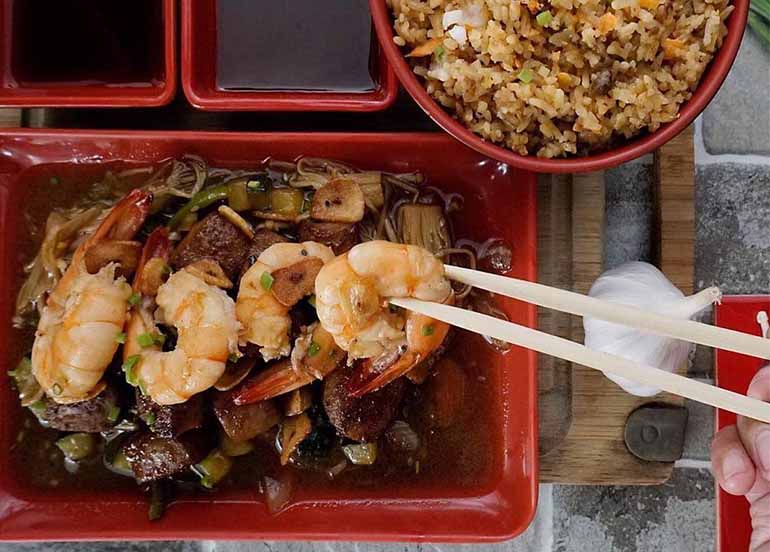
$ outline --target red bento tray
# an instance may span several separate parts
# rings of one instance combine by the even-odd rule
[[[370,112],[384,110],[391,106],[397,97],[399,84],[394,71],[380,51],[376,36],[372,34],[372,47],[378,74],[374,75],[376,88],[372,91],[356,93],[349,92],[261,91],[234,91],[219,89],[216,84],[216,45],[217,41],[216,0],[182,0],[181,11],[181,49],[182,53],[181,70],[182,86],[189,102],[196,108],[213,111],[333,111]]]
[[[176,0],[162,0],[162,21],[158,25],[157,32],[162,33],[160,51],[153,52],[154,58],[149,62],[154,64],[152,76],[147,75],[147,82],[136,83],[110,82],[110,76],[105,76],[104,81],[75,83],[50,81],[21,81],[14,73],[13,65],[14,53],[14,4],[25,0],[0,0],[0,106],[25,107],[149,107],[165,105],[173,99],[177,88],[176,31]],[[41,13],[38,17],[46,17]]]
[[[718,545],[720,552],[746,552],[749,548],[751,525],[748,502],[745,498],[733,496],[718,488],[717,498]],[[755,335],[761,334],[756,318],[757,312],[764,311],[770,313],[770,296],[726,296],[715,310],[715,325]],[[715,358],[715,372],[716,384],[720,387],[743,394],[747,392],[750,383],[756,373],[767,361],[723,350],[717,350]],[[722,410],[716,410],[716,424],[717,430],[736,423],[736,415]]]
[[[481,469],[479,479],[462,484],[454,477],[437,478],[431,483],[388,483],[380,487],[296,489],[295,504],[277,516],[269,515],[256,489],[240,489],[176,501],[160,522],[147,521],[147,505],[136,488],[110,491],[84,487],[68,492],[36,488],[18,476],[9,451],[18,431],[19,407],[8,377],[0,378],[0,540],[199,539],[276,539],[463,542],[487,542],[511,538],[527,528],[536,510],[538,475],[537,446],[536,353],[516,347],[502,356],[483,346],[479,336],[470,336],[463,348],[472,359],[464,367],[484,375],[489,385],[489,410],[478,423],[487,424],[493,459]],[[455,221],[456,234],[481,242],[493,235],[513,244],[512,276],[532,280],[536,279],[536,200],[534,175],[485,158],[445,135],[436,133],[366,134],[309,133],[235,134],[200,132],[123,132],[23,130],[0,133],[0,289],[6,290],[0,297],[0,348],[7,364],[13,337],[9,322],[14,300],[11,294],[21,276],[17,239],[22,235],[23,198],[57,184],[55,179],[30,177],[27,168],[44,163],[63,163],[62,170],[98,175],[104,168],[93,164],[120,160],[132,163],[150,163],[188,153],[198,154],[216,166],[253,166],[268,156],[289,159],[302,155],[336,158],[362,167],[403,172],[419,170],[444,190],[463,193],[466,214]],[[530,305],[505,299],[498,303],[511,320],[534,328],[537,310]]]

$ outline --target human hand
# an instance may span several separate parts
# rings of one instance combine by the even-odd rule
[[[750,547],[750,552],[770,552],[770,425],[739,416],[737,425],[724,428],[715,437],[712,443],[711,454],[713,473],[720,486],[728,493],[734,495],[745,496],[751,505],[750,512],[752,524],[752,533]],[[766,366],[757,373],[750,384],[747,395],[770,403],[770,366]]]

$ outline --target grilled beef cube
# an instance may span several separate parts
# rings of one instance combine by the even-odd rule
[[[177,438],[170,438],[162,437],[150,432],[140,434],[132,438],[123,450],[138,483],[143,483],[171,477],[186,470],[203,459],[209,451],[213,445],[211,432],[203,429],[190,430]]]
[[[329,246],[333,251],[336,256],[346,252],[354,246],[358,242],[355,224],[334,222],[322,222],[306,220],[299,225],[298,233],[299,241],[314,241]]]
[[[96,433],[110,429],[115,423],[119,414],[119,402],[117,393],[112,386],[108,385],[101,393],[92,399],[70,404],[59,404],[45,398],[45,408],[41,417],[51,428],[64,431],[75,432]]]
[[[184,403],[172,405],[160,405],[149,397],[144,396],[137,388],[136,393],[136,404],[137,414],[146,422],[153,433],[159,436],[169,438],[176,437],[190,430],[201,427],[204,421],[204,400],[203,395],[199,394],[193,396]]]
[[[229,437],[236,441],[243,441],[251,439],[277,425],[283,418],[273,399],[245,405],[235,405],[231,399],[238,387],[230,391],[216,393],[213,402],[214,414]]]
[[[170,263],[174,269],[180,269],[187,265],[202,259],[211,259],[217,261],[232,282],[236,282],[244,260],[248,255],[251,242],[244,233],[217,212],[213,212],[197,223],[192,228],[171,255]]]
[[[243,259],[241,268],[240,277],[244,274],[263,252],[271,246],[278,243],[284,243],[289,241],[287,238],[271,230],[265,229],[260,229],[255,232],[254,238],[250,245],[247,253]]]
[[[386,429],[397,412],[405,392],[405,383],[403,378],[399,378],[380,389],[358,398],[352,397],[349,391],[350,384],[353,377],[353,367],[337,369],[324,380],[323,395],[323,405],[330,421],[341,435],[356,441],[373,441]]]

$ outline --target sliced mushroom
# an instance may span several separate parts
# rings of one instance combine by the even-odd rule
[[[308,386],[293,390],[282,397],[282,404],[285,416],[296,416],[306,411],[312,404],[312,392]]]
[[[271,290],[278,301],[285,306],[290,307],[294,305],[304,297],[313,293],[315,282],[315,278],[323,266],[323,261],[316,257],[308,257],[308,258],[289,266],[278,269],[272,272],[273,280]]]
[[[313,219],[334,222],[345,222],[350,223],[357,222],[363,219],[365,208],[364,195],[359,185],[351,180],[343,179],[337,179],[331,181],[315,192],[312,202],[310,214]]]
[[[136,269],[141,253],[142,243],[135,241],[111,240],[106,240],[97,243],[88,248],[84,257],[87,271],[92,274],[96,273],[105,266],[111,263],[119,263],[122,274],[130,274]]]

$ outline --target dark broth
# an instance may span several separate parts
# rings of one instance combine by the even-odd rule
[[[163,79],[163,3],[159,0],[59,0],[52,2],[45,0],[16,0],[13,4],[12,52],[12,76],[20,85],[101,83],[118,84],[148,84]]]
[[[476,490],[487,481],[495,467],[492,449],[496,425],[493,421],[494,403],[493,378],[488,374],[497,354],[479,336],[456,331],[446,356],[458,364],[465,376],[465,390],[461,409],[453,424],[443,429],[433,428],[425,421],[423,388],[410,385],[399,418],[405,420],[415,429],[426,447],[418,463],[389,462],[386,454],[372,466],[348,468],[331,481],[324,470],[294,469],[298,484],[307,493],[333,493],[335,489],[376,489],[380,491],[399,484],[440,488],[449,479],[454,485]],[[105,492],[138,488],[132,479],[115,474],[105,467],[100,457],[80,463],[74,474],[65,468],[63,456],[53,443],[65,433],[41,427],[29,410],[18,407],[18,438],[11,453],[15,478],[29,486],[48,488],[51,492],[96,489]],[[14,297],[23,280],[22,267],[33,258],[41,242],[47,216],[55,208],[68,208],[81,203],[84,196],[101,200],[112,191],[106,187],[95,187],[94,182],[102,179],[107,169],[117,171],[131,167],[121,163],[83,166],[50,164],[37,166],[25,175],[25,210],[21,214],[27,231],[19,233],[16,264],[19,271]],[[270,438],[258,443],[255,451],[245,456],[234,458],[234,467],[227,479],[220,484],[221,491],[258,488],[263,475],[275,475],[282,470]],[[30,352],[34,336],[34,329],[12,329],[8,370],[23,356]],[[131,185],[124,182],[119,190],[122,194]]]
[[[374,83],[370,70],[371,20],[366,0],[217,0],[217,86],[222,89],[235,90],[286,90],[363,92],[373,90]]]

